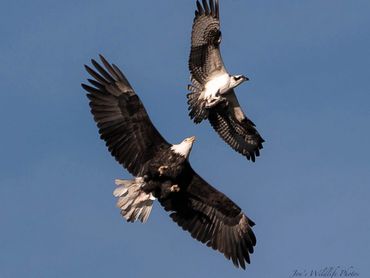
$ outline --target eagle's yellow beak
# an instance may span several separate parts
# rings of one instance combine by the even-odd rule
[[[194,136],[187,138],[193,143],[195,141],[196,137]]]

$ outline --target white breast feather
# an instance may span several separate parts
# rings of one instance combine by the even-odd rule
[[[178,154],[179,154],[185,157],[188,157],[189,154],[192,146],[192,144],[189,144],[185,142],[183,142],[179,144],[175,144],[171,146],[171,150]]]
[[[230,76],[226,73],[224,73],[214,77],[209,81],[205,84],[204,95],[203,97],[207,99],[215,97],[216,93],[218,92],[223,93],[229,89],[230,81]]]

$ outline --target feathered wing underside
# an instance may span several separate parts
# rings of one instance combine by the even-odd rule
[[[197,124],[201,122],[208,117],[208,110],[206,107],[206,101],[201,97],[202,85],[201,85],[194,79],[192,79],[192,85],[188,85],[188,90],[191,92],[187,94],[189,115],[193,121]]]
[[[235,150],[245,156],[250,160],[255,161],[255,158],[260,154],[259,150],[263,148],[262,144],[264,140],[257,131],[253,122],[246,117],[240,106],[233,90],[226,95],[227,101],[220,104],[210,110],[209,113],[208,118],[212,126],[222,139]]]
[[[190,233],[192,237],[212,248],[224,254],[226,258],[231,260],[235,266],[245,269],[246,263],[250,263],[250,259],[249,254],[253,253],[254,247],[256,243],[256,238],[251,228],[254,224],[241,210],[238,206],[223,194],[215,189],[192,170],[190,184],[186,189],[181,190],[170,198],[159,200],[165,210],[173,212],[169,215],[177,224]]]
[[[191,41],[191,49],[188,63],[191,76],[191,85],[188,86],[189,93],[187,94],[189,109],[189,116],[193,119],[195,123],[199,123],[208,117],[208,112],[205,107],[206,103],[201,95],[204,86],[211,76],[217,72],[221,73],[226,71],[221,55],[219,46],[221,41],[221,36],[219,16],[219,5],[218,0],[210,0],[208,4],[206,0],[202,0],[202,4],[198,1],[192,28]]]
[[[209,0],[209,5],[206,0],[202,0],[202,4],[197,0],[197,9],[196,11],[192,29],[191,42],[191,50],[189,60],[189,67],[193,84],[195,79],[200,85],[204,85],[211,75],[216,72],[226,72],[222,59],[219,47],[221,40],[221,36],[219,16],[219,5],[218,0]]]
[[[95,79],[88,79],[92,86],[84,84],[81,85],[88,93],[87,95],[90,100],[91,111],[97,124],[102,139],[106,141],[107,147],[116,160],[135,176],[139,175],[145,162],[149,160],[163,145],[169,145],[153,125],[140,99],[136,94],[126,78],[117,66],[109,64],[102,55],[100,57],[105,69],[94,60],[91,60],[95,70],[85,65],[86,71]]]
[[[220,76],[215,74],[227,73],[220,52],[221,33],[220,29],[219,12],[219,5],[218,0],[202,0],[202,4],[197,0],[197,8],[194,19],[191,40],[191,49],[189,61],[189,67],[191,74],[191,80],[192,84],[188,86],[189,93],[187,94],[189,115],[195,123],[199,123],[206,119],[208,119],[215,130],[225,142],[229,144],[233,149],[245,156],[250,160],[255,161],[255,157],[259,155],[259,151],[262,147],[264,141],[257,131],[253,122],[246,117],[239,104],[233,89],[223,94],[220,100],[216,100],[215,104],[207,107],[207,101],[204,97],[205,84],[213,77]]]

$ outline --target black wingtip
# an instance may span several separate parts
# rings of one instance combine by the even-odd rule
[[[90,62],[95,66],[97,64],[98,64],[95,59],[91,59]]]
[[[209,15],[210,14],[210,10],[208,5],[207,0],[202,0],[203,5],[204,9],[206,15]]]
[[[88,91],[87,96],[90,97],[88,96],[96,90],[97,89],[90,87],[90,86],[83,83],[81,83],[81,86],[87,93]]]
[[[254,162],[255,162],[255,157],[254,153],[251,153],[251,161]]]
[[[85,69],[89,74],[95,78],[95,74],[96,76],[97,74],[90,66],[86,65],[84,65]]]
[[[196,3],[198,11],[198,14],[201,15],[204,13],[203,7],[202,6],[199,1],[200,0],[197,0]]]
[[[102,62],[106,61],[105,57],[100,53],[98,55]]]
[[[215,0],[215,12],[216,18],[219,18],[219,1],[217,0]]]
[[[196,3],[197,9],[195,12],[195,17],[197,17],[202,15],[206,15],[206,16],[210,15],[216,18],[219,18],[219,1],[217,0],[202,0],[202,4],[200,1],[201,0],[197,0]]]
[[[102,54],[99,54],[99,57],[101,61],[108,70],[110,71],[111,66],[110,64]]]
[[[84,66],[85,70],[89,73],[94,70],[89,66],[85,64]]]

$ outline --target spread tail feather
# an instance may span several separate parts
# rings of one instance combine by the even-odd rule
[[[114,196],[118,198],[117,202],[117,206],[121,211],[121,215],[129,222],[133,222],[139,219],[142,223],[146,222],[149,216],[152,209],[153,203],[155,199],[153,195],[145,193],[142,189],[142,187],[145,183],[143,178],[139,177],[132,180],[126,180],[116,179],[115,182],[117,186],[113,193]]]
[[[205,107],[205,102],[200,100],[201,91],[196,87],[192,85],[188,85],[188,90],[191,92],[187,94],[189,108],[189,115],[194,122],[198,124],[199,123],[208,117],[208,112]]]

